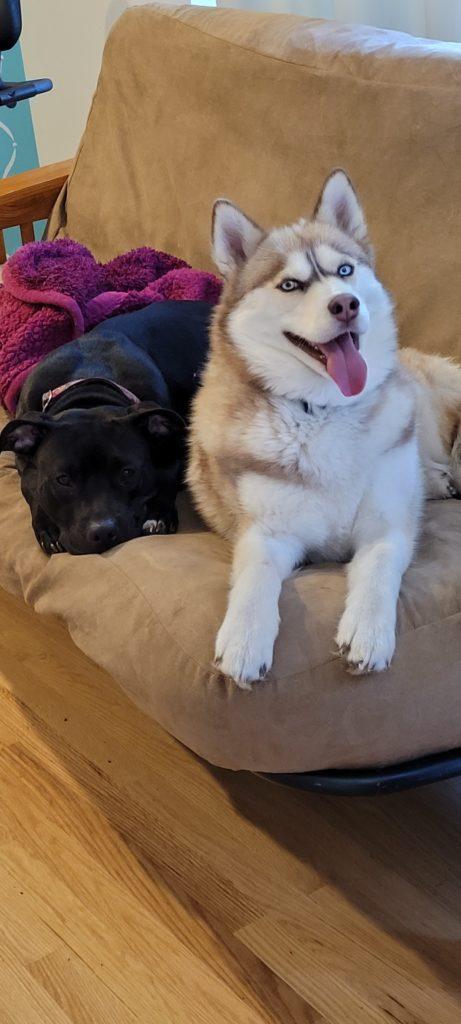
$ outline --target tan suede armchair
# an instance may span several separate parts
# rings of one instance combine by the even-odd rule
[[[32,221],[49,215],[49,238],[74,237],[103,261],[143,244],[175,253],[199,268],[210,269],[209,239],[211,206],[217,195],[227,195],[263,225],[286,223],[311,211],[323,180],[334,165],[344,165],[357,187],[367,213],[381,277],[395,297],[402,342],[461,359],[461,314],[458,300],[461,256],[461,48],[415,40],[403,34],[282,15],[255,14],[238,10],[149,4],[131,9],[115,24],[106,45],[100,79],[76,161],[24,174],[0,184],[0,229],[19,224],[24,242],[32,238]],[[390,670],[382,675],[358,679],[349,676],[332,652],[332,639],[344,600],[344,566],[308,566],[284,583],[281,602],[282,626],[269,679],[246,694],[212,670],[213,640],[226,606],[230,560],[229,547],[185,512],[175,537],[140,538],[99,556],[45,556],[36,543],[15,470],[3,465],[0,471],[0,585],[31,603],[37,611],[64,619],[77,645],[112,674],[135,702],[178,739],[207,760],[224,767],[270,773],[294,785],[364,791],[423,781],[461,771],[461,501],[430,502],[417,558],[405,576],[399,605],[397,654]]]

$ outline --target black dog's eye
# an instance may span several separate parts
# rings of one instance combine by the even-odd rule
[[[132,478],[134,476],[135,472],[134,468],[132,467],[127,466],[122,469],[120,474],[122,479],[124,480],[128,480]]]
[[[354,269],[352,265],[347,263],[344,263],[338,267],[337,272],[338,276],[344,277],[352,275]]]
[[[286,292],[302,289],[303,285],[299,280],[295,279],[285,279],[277,286],[279,290]]]
[[[58,484],[64,487],[69,487],[72,483],[70,476],[66,474],[61,474],[55,478]]]

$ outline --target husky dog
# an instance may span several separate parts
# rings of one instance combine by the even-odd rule
[[[375,274],[363,210],[346,174],[338,169],[326,181],[312,219],[266,232],[229,201],[218,199],[213,212],[213,255],[226,283],[213,323],[209,360],[195,401],[191,427],[189,481],[198,509],[213,528],[234,542],[232,584],[227,612],[216,640],[215,665],[243,689],[264,677],[271,667],[279,623],[278,603],[283,580],[304,561],[349,560],[347,602],[337,630],[336,643],[351,672],[383,671],[389,664],[395,649],[396,610],[402,575],[411,561],[417,539],[424,489],[416,416],[418,401],[413,377],[399,361],[392,301]],[[441,465],[434,467],[436,486],[443,489]]]

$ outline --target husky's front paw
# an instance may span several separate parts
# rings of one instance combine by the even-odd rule
[[[248,622],[239,621],[240,617],[228,612],[218,633],[216,641],[214,666],[224,675],[230,678],[242,689],[250,689],[253,682],[264,679],[272,664],[273,655],[274,637],[263,628],[248,627]]]
[[[384,617],[380,618],[363,616],[358,616],[346,609],[340,621],[336,637],[336,643],[342,656],[345,660],[349,671],[354,674],[364,674],[383,671],[388,668],[393,656],[395,648],[395,629],[394,624]]]

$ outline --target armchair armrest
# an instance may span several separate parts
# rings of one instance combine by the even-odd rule
[[[34,241],[33,222],[42,219],[47,219],[51,212],[54,203],[69,175],[73,164],[72,159],[21,173],[0,181],[0,263],[6,259],[3,237],[3,229],[19,225],[23,243]]]

